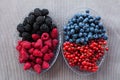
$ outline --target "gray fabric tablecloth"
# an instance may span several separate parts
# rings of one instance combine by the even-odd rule
[[[120,52],[119,54],[120,48],[120,42],[119,44],[120,39],[119,34],[120,36],[120,25],[119,27],[120,21],[120,0],[0,0],[0,80],[119,80],[120,78]],[[77,75],[68,68],[65,63],[61,55],[61,52],[54,66],[47,72],[40,76],[41,75],[34,74],[27,72],[22,69],[22,65],[19,64],[16,56],[17,54],[15,50],[14,43],[15,37],[15,33],[16,25],[21,22],[26,15],[36,7],[41,8],[45,8],[49,9],[50,13],[50,15],[55,21],[58,25],[59,28],[64,25],[70,16],[73,16],[70,14],[76,14],[74,13],[79,12],[80,9],[84,7],[93,9],[94,10],[100,15],[101,15],[103,19],[108,30],[109,36],[109,46],[110,50],[109,50],[107,58],[106,58],[104,63],[101,67],[100,71],[95,74],[88,76],[81,76]]]

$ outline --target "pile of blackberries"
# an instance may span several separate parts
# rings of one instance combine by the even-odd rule
[[[49,12],[48,9],[44,9],[40,10],[39,8],[35,8],[34,11],[29,13],[28,17],[25,17],[23,23],[20,23],[17,27],[18,32],[19,30],[19,36],[22,37],[22,40],[34,41],[33,40],[31,36],[33,34],[39,34],[41,37],[42,33],[46,32],[49,33],[50,33],[52,29],[56,27],[55,24],[52,23],[52,19],[49,15],[48,17]]]

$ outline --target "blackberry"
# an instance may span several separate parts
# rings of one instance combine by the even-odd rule
[[[25,31],[30,32],[32,30],[32,26],[28,24],[24,26]]]
[[[49,32],[50,31],[49,28],[46,24],[42,24],[44,25],[41,25],[40,30],[42,32]]]
[[[27,17],[26,21],[27,19],[27,23],[32,24],[34,23],[35,17],[34,15],[29,15],[31,16]]]
[[[44,17],[42,16],[40,16],[36,18],[36,23],[38,24],[42,24],[44,21]]]
[[[55,24],[52,24],[50,28],[51,31],[53,28],[57,28]]]
[[[27,23],[27,17],[25,17],[23,23],[23,25],[26,25]]]
[[[19,32],[24,32],[24,29],[23,24],[18,24],[17,29]]]
[[[30,12],[28,16],[34,15],[34,12]]]
[[[47,16],[49,13],[48,9],[42,9],[42,16]]]
[[[42,32],[41,31],[37,31],[37,34],[41,36],[42,34]]]
[[[31,35],[28,33],[27,32],[23,32],[22,35],[23,40],[30,40],[31,39]]]
[[[33,26],[33,30],[35,31],[39,30],[40,26],[36,23],[34,23]]]
[[[37,18],[37,16],[41,16],[42,14],[41,10],[39,8],[35,8],[37,9],[34,9],[34,14]]]
[[[52,24],[52,18],[48,16],[46,16],[45,19],[45,23],[49,26],[53,25]]]

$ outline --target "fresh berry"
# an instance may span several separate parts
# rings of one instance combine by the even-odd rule
[[[43,16],[47,16],[49,13],[48,9],[42,9],[42,14]]]
[[[58,32],[57,28],[53,28],[51,33],[51,37],[54,39],[57,39],[58,37]]]
[[[44,41],[49,39],[49,34],[47,33],[43,33],[41,37],[42,40]]]
[[[24,70],[27,70],[31,68],[31,63],[27,62],[24,64]]]
[[[38,73],[39,75],[41,72],[41,66],[39,64],[35,64],[34,67],[34,71]]]
[[[42,69],[48,69],[50,65],[49,64],[48,62],[44,61],[42,65]]]

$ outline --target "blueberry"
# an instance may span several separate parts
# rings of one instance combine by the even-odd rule
[[[68,33],[64,31],[64,35],[66,35]]]
[[[42,16],[47,16],[49,13],[48,9],[42,9]]]
[[[83,33],[85,31],[83,29],[79,29],[81,30],[79,31]]]
[[[94,27],[97,29],[99,29],[99,26],[97,25]]]
[[[28,24],[24,26],[25,31],[30,32],[32,30],[32,26]]]
[[[24,32],[24,29],[23,24],[18,24],[17,26],[17,30],[20,32]]]
[[[36,18],[36,23],[38,24],[42,24],[44,21],[45,20],[43,16],[40,16]]]
[[[102,18],[99,16],[98,16],[94,19],[99,20]]]
[[[69,36],[65,36],[65,41],[68,41],[69,40]]]
[[[81,21],[79,24],[79,27],[83,27],[84,25]]]
[[[70,36],[71,35],[70,31],[67,31],[67,35]]]
[[[71,19],[73,20],[71,21],[76,22],[76,19],[74,18]]]
[[[103,37],[104,40],[107,40],[108,38],[109,37],[105,34]]]
[[[78,19],[80,22],[83,21],[84,18],[83,17],[79,17],[79,19]]]
[[[90,24],[91,22],[95,22],[94,21],[93,19],[89,19]]]
[[[75,32],[75,30],[73,29],[71,29],[71,34],[74,34]]]
[[[87,35],[88,39],[92,39],[93,37],[92,38],[92,33],[90,33]]]
[[[68,30],[67,29],[67,26],[64,26],[64,31]]]
[[[96,19],[94,23],[97,25],[98,25],[99,21],[97,20]]]
[[[71,42],[73,42],[73,40],[71,39],[68,40]]]
[[[91,23],[90,26],[95,27],[95,24],[93,23]]]
[[[100,32],[98,30],[98,29],[95,28],[94,31],[96,33]]]
[[[88,37],[85,37],[85,41],[87,42],[88,41]]]
[[[98,38],[101,38],[102,37],[100,33],[98,36]]]
[[[84,41],[83,44],[86,45],[87,43],[88,42]]]
[[[67,30],[70,30],[70,27],[68,25]]]
[[[93,38],[98,39],[98,35],[96,33],[95,35],[94,33]]]
[[[80,38],[80,42],[83,43],[84,42],[84,38]]]
[[[42,15],[42,11],[38,8],[34,9],[34,15],[37,16],[41,16]]]
[[[87,35],[87,33],[83,33],[83,36],[86,37]]]
[[[88,14],[84,13],[82,14],[85,19],[87,16],[87,15]]]
[[[88,28],[84,31],[87,32],[91,31],[90,30],[90,28]]]
[[[75,30],[79,30],[79,26],[75,26]]]
[[[89,19],[93,19],[93,16],[89,15],[88,17]]]
[[[81,31],[79,34],[79,38],[80,37],[83,35]]]
[[[93,32],[94,31],[94,27],[90,27],[90,31]]]
[[[87,10],[84,12],[88,13],[91,11]]]
[[[76,27],[72,25],[71,24],[70,28],[73,29]]]
[[[76,39],[76,44],[80,43],[80,39]]]
[[[78,37],[78,35],[77,34],[73,34],[72,36],[74,39]]]
[[[78,19],[76,18],[79,18],[80,14],[76,14],[75,13],[74,18]]]
[[[98,25],[98,26],[103,27],[103,23],[101,21]]]
[[[52,18],[48,16],[45,17],[45,22],[48,26],[52,25]]]
[[[86,18],[82,21],[85,23],[87,23],[89,19],[87,18]]]
[[[106,33],[106,29],[104,27],[102,30],[103,33]]]

